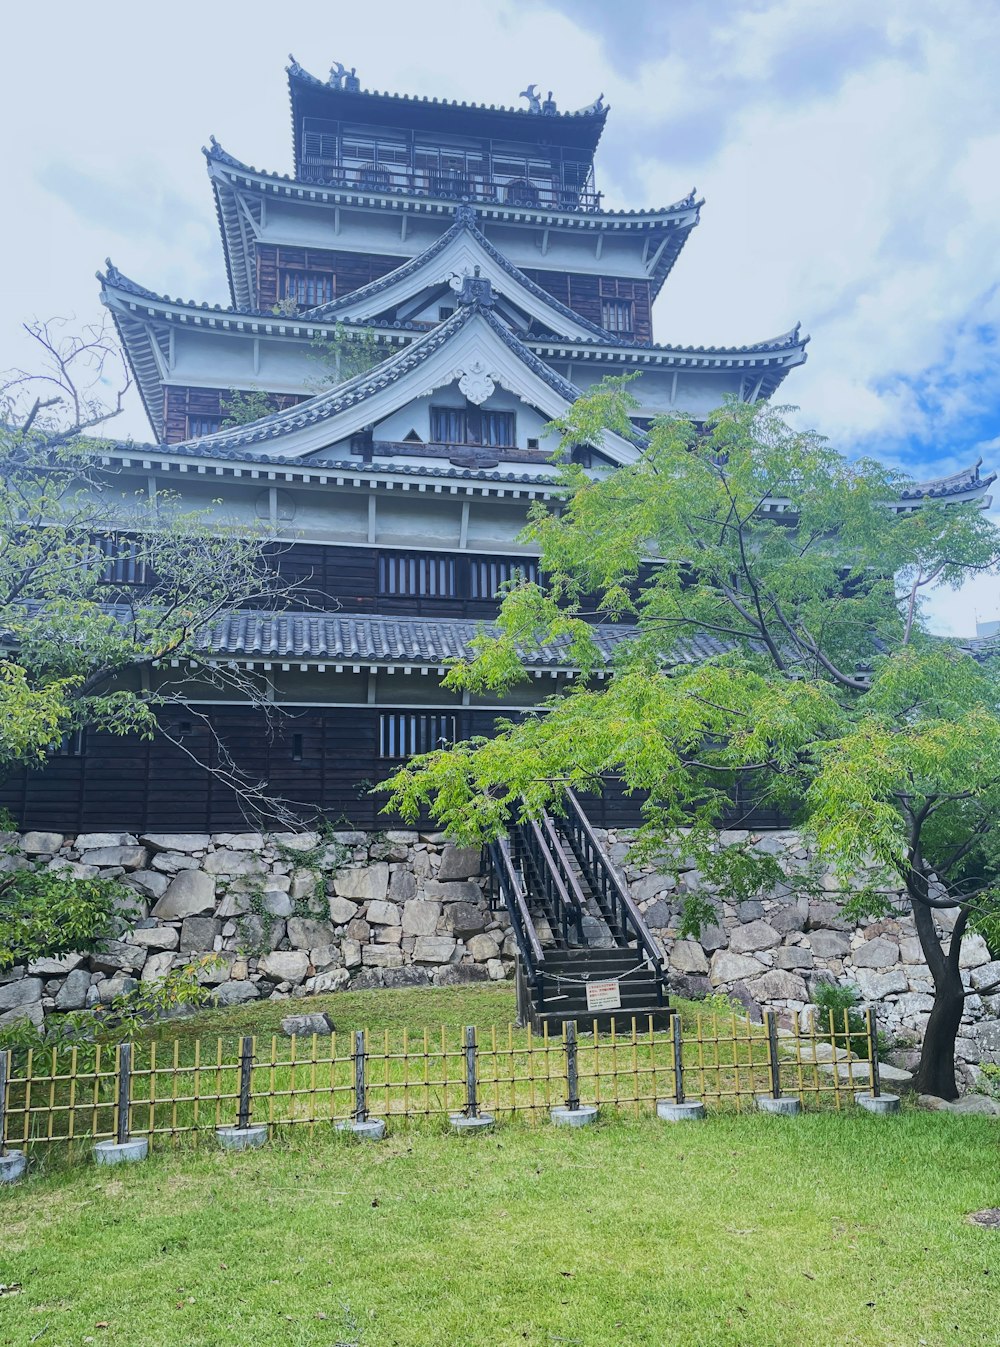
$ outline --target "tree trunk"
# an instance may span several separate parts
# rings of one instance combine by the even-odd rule
[[[934,1002],[925,1031],[914,1086],[918,1092],[952,1100],[958,1097],[955,1070],[955,1046],[964,1010],[964,988],[957,956],[961,938],[960,933],[955,949],[946,956],[934,924],[932,909],[925,903],[917,900],[912,902],[914,921],[923,952],[934,982]]]
[[[935,979],[934,1004],[925,1030],[920,1060],[913,1085],[918,1092],[952,1100],[958,1097],[955,1069],[955,1047],[964,1009],[964,990],[960,972],[949,968],[947,974],[947,986],[943,986]]]

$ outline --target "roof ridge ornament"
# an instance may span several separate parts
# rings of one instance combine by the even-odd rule
[[[454,223],[458,225],[469,226],[475,226],[477,221],[477,214],[475,208],[465,200],[455,207]]]
[[[537,92],[537,84],[531,82],[527,88],[519,93],[519,98],[526,98],[529,104],[528,111],[532,113],[541,113],[542,109],[541,100]]]
[[[457,298],[460,305],[481,309],[493,309],[496,299],[490,279],[481,275],[481,267],[477,264],[474,269],[474,274],[470,277],[466,271],[461,278],[460,288],[452,285],[457,291]]]

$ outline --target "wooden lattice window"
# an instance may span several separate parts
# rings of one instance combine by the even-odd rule
[[[292,300],[301,307],[308,308],[331,302],[334,297],[334,278],[332,272],[312,271],[287,268],[281,270],[279,284],[283,298]]]
[[[187,439],[199,438],[217,432],[221,426],[221,415],[200,415],[196,414],[187,416]]]
[[[483,558],[470,560],[470,596],[475,599],[490,600],[496,598],[501,585],[518,578],[531,583],[537,583],[539,574],[538,562],[533,559],[502,559]]]
[[[437,713],[398,711],[380,713],[379,721],[379,756],[383,759],[397,759],[406,758],[454,744],[457,736],[457,721],[454,715]]]
[[[619,334],[630,335],[634,330],[634,304],[633,300],[613,299],[603,299],[601,304],[602,316],[602,325],[606,331]]]
[[[450,555],[384,553],[379,558],[379,591],[381,595],[422,597],[453,598],[457,596],[456,559]]]

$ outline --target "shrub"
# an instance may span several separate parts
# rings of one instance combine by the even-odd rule
[[[837,1048],[848,1047],[855,1056],[867,1058],[868,1054],[868,1040],[866,1020],[858,1008],[860,997],[859,989],[849,984],[838,984],[819,982],[813,989],[813,1003],[819,1012],[815,1018],[817,1036],[830,1042]],[[886,1056],[891,1044],[884,1033],[876,1031],[876,1051],[880,1061]],[[845,1041],[845,1015],[847,1037]],[[831,1011],[833,1026],[831,1031]]]

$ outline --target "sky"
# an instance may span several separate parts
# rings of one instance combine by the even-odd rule
[[[0,92],[7,207],[0,215],[6,270],[0,289],[0,370],[29,359],[20,324],[30,317],[68,316],[81,324],[101,317],[95,271],[109,255],[125,273],[160,293],[226,304],[228,296],[220,241],[201,149],[212,133],[238,158],[270,171],[292,170],[285,68],[288,54],[322,77],[335,59],[356,67],[365,88],[512,105],[529,82],[553,91],[560,108],[583,107],[603,92],[612,109],[597,160],[598,185],[611,207],[663,206],[696,189],[706,200],[701,219],[653,310],[657,341],[736,345],[781,333],[800,320],[811,337],[808,362],[785,381],[778,398],[848,455],[873,454],[921,477],[944,474],[983,456],[987,470],[1000,464],[1000,0],[582,0],[381,0],[377,6],[327,1],[173,0],[168,9],[114,0],[21,6],[4,22],[7,44],[20,58],[7,64]],[[932,622],[944,634],[971,635],[976,621],[1000,618],[1000,579],[986,577],[931,599]],[[135,395],[113,432],[151,438]]]

